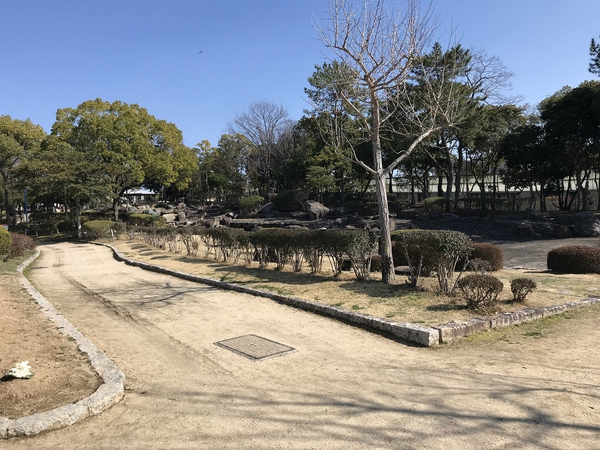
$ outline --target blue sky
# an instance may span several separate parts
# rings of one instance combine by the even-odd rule
[[[252,102],[267,100],[285,106],[293,119],[299,119],[308,106],[303,91],[315,66],[325,62],[324,48],[313,28],[313,15],[323,19],[328,6],[325,0],[0,0],[0,114],[19,119],[29,118],[49,132],[58,108],[75,107],[85,100],[99,98],[140,104],[156,117],[174,123],[182,130],[186,144],[192,146],[204,139],[215,145],[236,115],[245,112]],[[535,105],[565,85],[575,86],[587,79],[597,79],[587,71],[590,39],[600,36],[600,0],[438,0],[434,5],[441,41],[447,43],[449,31],[455,27],[462,46],[486,50],[487,54],[498,56],[507,68],[515,73],[512,95],[521,95],[525,102]]]

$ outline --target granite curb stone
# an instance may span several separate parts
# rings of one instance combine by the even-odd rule
[[[475,318],[465,322],[459,321],[454,321],[434,327],[440,331],[440,343],[446,343],[458,338],[463,337],[476,332],[484,331],[488,329],[510,326],[533,321],[581,307],[593,305],[600,302],[600,297],[589,297],[577,302],[570,302],[563,304],[537,308],[526,308],[512,312],[497,314],[489,318]]]
[[[124,385],[125,377],[122,371],[117,368],[112,361],[101,352],[88,340],[41,295],[22,274],[23,270],[39,256],[41,250],[37,249],[36,253],[26,261],[19,265],[17,270],[21,275],[21,284],[41,308],[43,313],[63,332],[75,340],[80,350],[88,355],[90,363],[94,369],[103,380],[103,384],[91,395],[75,403],[59,407],[52,410],[15,419],[0,418],[0,438],[35,435],[42,432],[56,429],[71,425],[90,416],[98,414],[107,408],[119,402],[124,397]]]

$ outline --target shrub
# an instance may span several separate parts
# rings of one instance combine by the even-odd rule
[[[244,198],[239,201],[239,208],[242,212],[247,213],[259,211],[264,203],[264,198],[261,196],[255,195]]]
[[[431,213],[432,212],[443,212],[446,210],[446,206],[448,202],[447,198],[441,197],[428,197],[423,200],[423,209],[427,212]]]
[[[426,266],[430,266],[433,254],[430,244],[430,231],[424,230],[411,229],[409,230],[399,230],[391,233],[391,237],[393,241],[393,245],[392,254],[393,252],[394,265],[405,265],[403,263],[409,266],[410,271],[409,280],[411,285],[416,286],[418,280]]]
[[[18,257],[24,255],[27,250],[31,250],[35,249],[36,245],[33,239],[29,236],[23,234],[15,233],[10,232],[11,239],[11,243],[8,257],[11,258]]]
[[[166,219],[162,216],[143,213],[131,213],[126,218],[127,225],[131,226],[140,227],[166,227],[167,225]]]
[[[517,278],[510,281],[511,290],[513,297],[513,301],[518,302],[523,302],[528,294],[537,288],[537,284],[532,279],[528,278]]]
[[[297,189],[298,190],[284,191],[277,195],[271,200],[277,210],[283,212],[290,212],[303,211],[305,202],[309,199],[307,193],[301,190]]]
[[[503,253],[500,247],[496,245],[487,243],[473,243],[473,249],[471,255],[471,259],[478,259],[486,261],[491,265],[489,270],[493,271],[497,271],[503,269]]]
[[[482,274],[484,275],[491,271],[492,266],[490,262],[483,260],[479,258],[476,258],[469,260],[468,267],[470,270],[478,274]]]
[[[116,237],[125,232],[125,226],[124,224],[107,220],[91,220],[82,224],[82,230],[84,235],[84,239],[89,240],[94,240],[106,237],[112,237],[111,233],[111,229],[115,237]]]
[[[486,309],[491,307],[496,304],[499,295],[503,289],[503,283],[498,279],[492,275],[470,274],[457,281],[457,286],[462,292],[467,303],[467,307],[472,310]]]
[[[12,240],[11,235],[4,227],[0,227],[0,260],[4,260],[8,259]]]
[[[410,270],[409,282],[414,286],[425,267],[431,267],[436,273],[441,293],[450,294],[456,286],[452,284],[453,274],[459,262],[463,261],[460,272],[463,271],[472,248],[471,240],[464,234],[460,232],[447,230],[419,230],[415,229],[392,233],[392,238],[396,241],[396,245],[403,248]]]
[[[600,248],[596,247],[582,246],[566,246],[551,250],[547,256],[547,266],[549,270],[561,273],[572,273],[576,274],[591,273],[600,273]]]
[[[371,258],[371,272],[381,272],[382,270],[382,259],[381,255],[372,255]]]

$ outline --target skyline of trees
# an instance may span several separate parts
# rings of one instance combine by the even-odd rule
[[[76,211],[93,204],[110,203],[117,219],[119,201],[126,190],[143,185],[172,198],[216,199],[229,202],[257,192],[265,197],[286,189],[304,189],[315,200],[336,199],[338,203],[376,191],[379,203],[387,206],[389,194],[394,202],[400,189],[409,205],[430,194],[446,198],[447,211],[469,204],[493,209],[508,197],[513,208],[526,207],[516,202],[516,193],[529,192],[529,207],[543,210],[550,206],[563,210],[599,208],[600,202],[593,204],[589,192],[600,188],[600,81],[585,81],[573,88],[567,86],[543,100],[535,111],[504,95],[512,74],[497,58],[459,45],[445,50],[435,43],[415,61],[405,77],[383,84],[380,98],[370,77],[376,72],[360,74],[341,59],[317,65],[304,90],[314,106],[297,121],[291,119],[283,106],[264,100],[251,104],[247,110],[235,116],[228,133],[222,135],[215,148],[205,140],[192,149],[184,145],[181,131],[173,124],[154,118],[142,106],[91,99],[74,108],[58,109],[57,118],[48,136],[38,124],[0,116],[0,204],[12,219],[26,194],[30,203],[65,203]],[[374,146],[373,112],[376,105],[380,110],[379,143]],[[453,105],[453,111],[433,110],[427,98]],[[445,119],[436,124],[434,115],[456,114],[456,122]],[[599,47],[593,39],[590,54]],[[388,216],[384,206],[379,216]]]

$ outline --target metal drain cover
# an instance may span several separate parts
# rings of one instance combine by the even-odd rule
[[[258,360],[283,354],[295,350],[294,348],[290,347],[262,337],[251,334],[243,336],[237,337],[216,342],[215,345],[225,348],[243,356],[247,357],[253,360]]]

